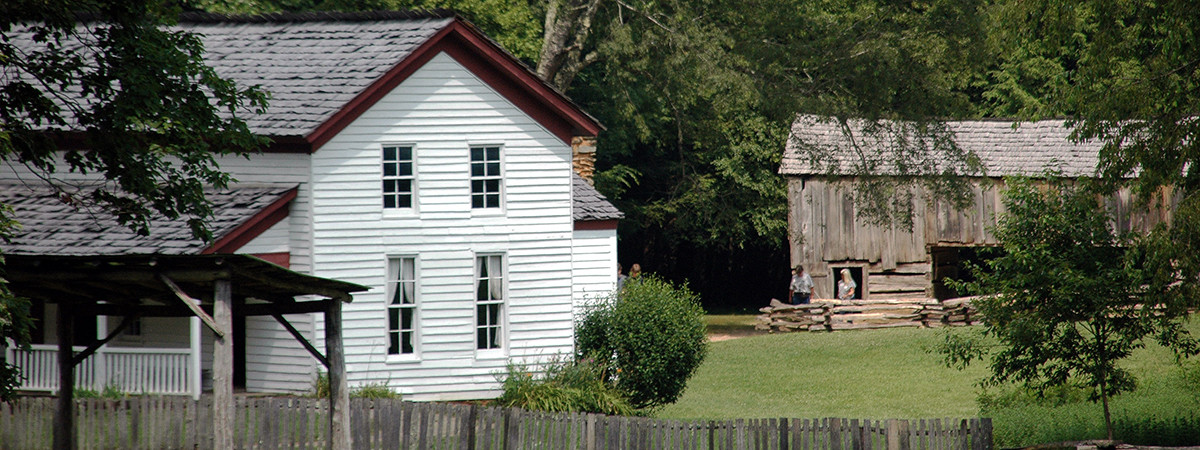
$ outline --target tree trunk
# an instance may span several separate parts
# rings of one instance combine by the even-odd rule
[[[583,50],[590,33],[592,24],[601,0],[549,0],[545,18],[543,43],[536,71],[539,76],[561,92],[565,92],[579,71],[595,59],[594,54],[585,54]]]

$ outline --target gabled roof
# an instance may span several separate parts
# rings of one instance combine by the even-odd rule
[[[253,16],[232,16],[203,13],[184,13],[176,28],[199,35],[205,48],[205,61],[219,74],[245,87],[261,85],[271,96],[266,114],[241,113],[253,133],[274,138],[274,151],[315,151],[439,52],[445,52],[568,145],[573,136],[596,136],[603,126],[471,24],[447,11],[415,12],[389,11],[353,13],[290,13]],[[18,48],[35,52],[45,47],[35,43],[29,30],[19,29],[5,34]],[[67,41],[66,47],[79,45]]]
[[[246,86],[259,84],[272,94],[267,113],[249,118],[248,123],[255,133],[275,137],[279,143],[296,145],[310,151],[320,147],[439,52],[447,53],[567,144],[574,135],[596,136],[602,129],[600,123],[536,75],[509,53],[465,20],[444,11],[425,12],[390,12],[281,14],[257,16],[184,15],[178,27],[201,36],[206,49],[206,62],[220,74]]]
[[[237,250],[227,242],[239,241],[243,244],[263,229],[278,211],[296,195],[296,187],[243,187],[221,191],[206,190],[205,195],[213,204],[213,218],[207,223],[217,243],[209,245],[193,237],[185,219],[170,220],[160,217],[151,220],[151,236],[139,236],[118,222],[107,211],[93,211],[58,196],[55,190],[44,185],[0,184],[0,203],[13,207],[12,218],[20,223],[20,228],[9,242],[0,241],[0,248],[5,255],[37,255],[70,256],[146,254],[175,255],[190,255]]]
[[[1002,120],[947,121],[947,127],[959,147],[974,152],[982,161],[987,176],[996,177],[1010,175],[1037,176],[1048,170],[1060,170],[1064,176],[1075,177],[1094,176],[1101,146],[1100,142],[1075,143],[1069,140],[1071,131],[1062,119],[1027,122],[1017,122]],[[891,144],[863,131],[865,122],[851,119],[848,124],[853,140],[845,134],[843,128],[835,119],[805,115],[797,118],[786,146],[780,169],[782,175],[853,175],[857,164],[867,161],[882,175],[890,175],[894,169],[889,162]]]
[[[577,174],[572,171],[573,209],[573,219],[577,222],[617,220],[623,218],[624,214],[613,205],[589,183]]]

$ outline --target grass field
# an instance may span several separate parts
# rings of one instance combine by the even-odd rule
[[[985,373],[985,367],[977,364],[962,372],[942,366],[939,356],[925,351],[939,341],[943,330],[907,328],[829,333],[793,333],[748,336],[712,343],[709,355],[679,401],[656,412],[655,417],[686,419],[788,417],[806,418],[837,417],[881,419],[890,418],[976,417],[981,415],[980,393],[976,383]],[[1083,390],[1065,390],[1062,396],[1045,400],[1022,396],[1015,387],[987,393],[997,400],[981,413],[994,419],[998,445],[1007,446],[1104,437],[1100,406],[1087,401]],[[1147,417],[1163,423],[1195,417],[1193,411],[1200,411],[1200,362],[1185,362],[1182,367],[1174,362],[1170,352],[1152,345],[1126,363],[1140,380],[1139,390],[1113,399],[1114,420],[1126,422],[1126,427],[1143,428],[1155,426]],[[744,328],[753,322],[752,316],[710,316],[713,333],[748,334]],[[1200,320],[1192,323],[1193,333],[1200,333]],[[1177,425],[1190,427],[1200,423],[1194,420]]]

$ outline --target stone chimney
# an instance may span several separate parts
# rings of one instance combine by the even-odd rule
[[[590,184],[593,184],[593,175],[595,167],[596,138],[591,136],[576,136],[572,138],[572,160],[573,168],[576,173]]]

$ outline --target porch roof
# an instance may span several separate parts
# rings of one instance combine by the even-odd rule
[[[366,286],[302,274],[249,255],[211,254],[207,255],[101,255],[79,256],[43,255],[6,255],[3,275],[12,291],[22,296],[71,305],[76,311],[118,316],[132,315],[154,317],[188,316],[193,315],[172,285],[201,303],[202,308],[211,311],[213,284],[216,280],[229,279],[233,297],[239,304],[234,308],[242,315],[266,315],[324,311],[328,300],[310,300],[296,297],[317,296],[349,302],[351,293],[369,290]]]

